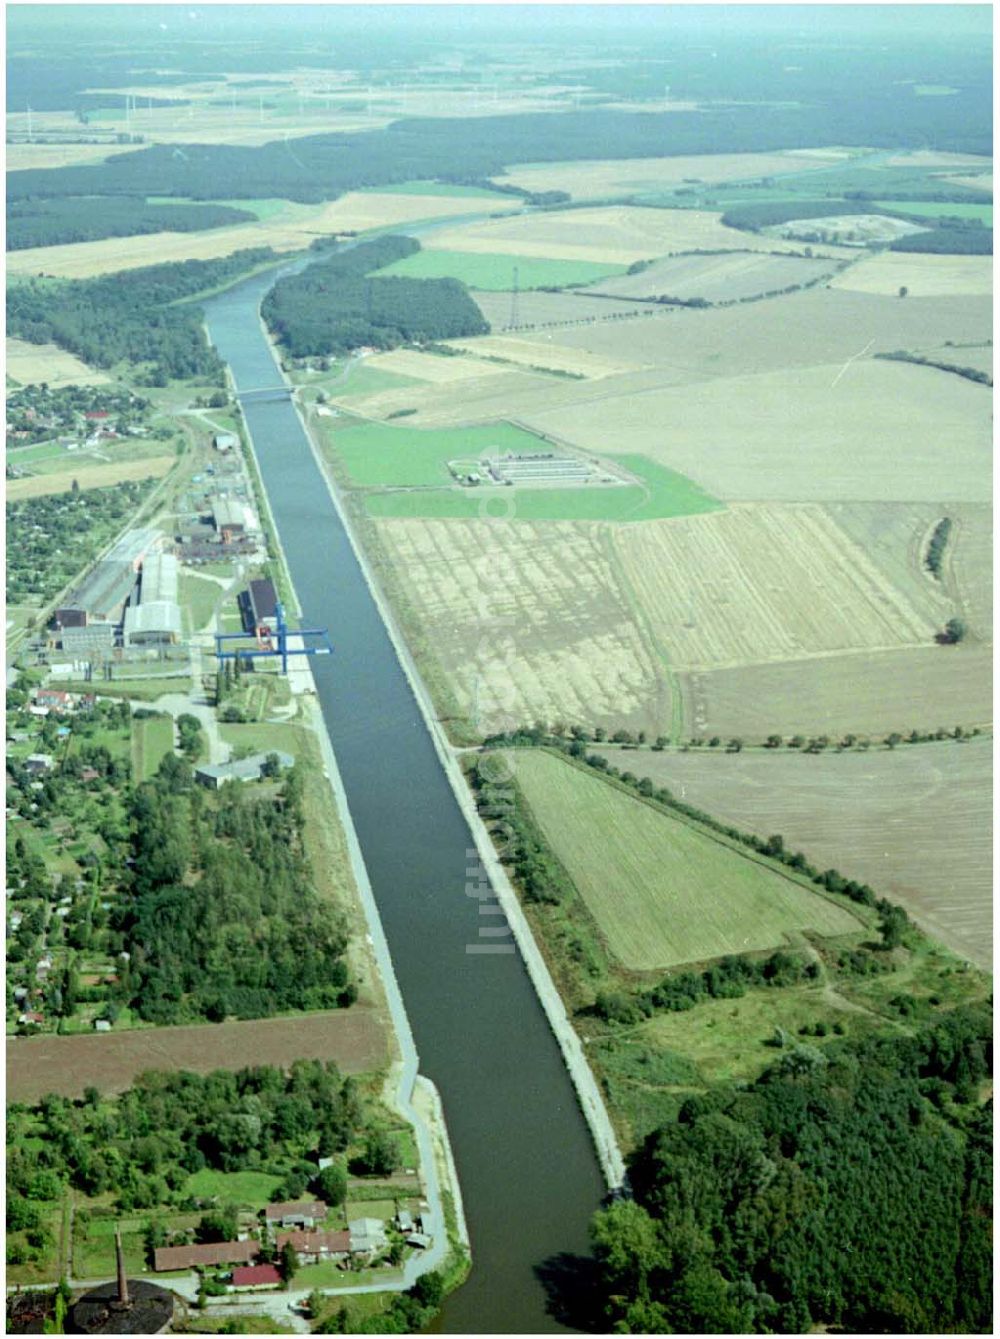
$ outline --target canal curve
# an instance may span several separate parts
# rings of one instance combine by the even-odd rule
[[[249,396],[242,404],[269,504],[302,609],[303,625],[328,627],[335,654],[312,662],[317,691],[420,1058],[420,1067],[441,1093],[461,1186],[474,1260],[471,1278],[446,1303],[441,1328],[452,1333],[528,1333],[562,1328],[551,1312],[540,1272],[549,1274],[555,1261],[588,1253],[588,1223],[605,1190],[594,1148],[556,1041],[519,955],[468,953],[467,948],[482,942],[480,900],[467,892],[467,870],[475,860],[474,842],[293,403]],[[276,276],[257,275],[204,304],[209,337],[230,369],[236,390],[274,386],[281,377],[258,317],[260,303]]]

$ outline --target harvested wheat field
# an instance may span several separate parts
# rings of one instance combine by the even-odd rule
[[[636,451],[695,479],[707,492],[727,500],[934,500],[943,496],[974,503],[990,498],[992,471],[990,397],[983,387],[927,368],[883,360],[864,360],[704,382],[682,388],[657,389],[525,415],[532,427],[601,453]]]
[[[992,194],[993,188],[993,172],[989,171],[979,175],[965,175],[948,176],[942,179],[949,183]]]
[[[104,464],[75,464],[71,461],[58,473],[49,473],[7,481],[6,495],[9,502],[70,491],[75,481],[80,490],[105,487],[127,481],[163,477],[175,464],[175,456],[167,455],[134,460],[125,460]]]
[[[143,144],[127,145],[106,142],[89,144],[57,143],[6,143],[5,150],[7,172],[22,170],[56,168],[101,162],[111,156],[131,152],[148,146]]]
[[[469,213],[469,200],[455,197],[356,193],[347,193],[335,202],[315,206],[290,203],[273,217],[256,222],[187,233],[166,232],[20,250],[7,255],[8,274],[44,274],[67,278],[82,278],[159,263],[215,258],[250,248],[270,246],[279,252],[306,249],[314,239],[346,231],[358,231],[420,219]]]
[[[589,291],[634,298],[652,298],[662,296],[684,299],[701,298],[711,302],[731,301],[777,291],[793,286],[813,283],[836,272],[837,265],[826,260],[750,253],[731,252],[718,255],[677,256],[656,262],[638,274],[610,278],[590,287]]]
[[[835,904],[760,859],[753,859],[708,831],[683,822],[555,755],[535,750],[508,753],[512,774],[545,838],[562,863],[603,934],[610,951],[627,970],[648,971],[715,958],[728,953],[769,949],[783,944],[790,933],[805,930],[831,937],[859,932],[862,925],[845,905]]]
[[[684,702],[685,733],[761,741],[772,733],[841,736],[849,732],[881,738],[891,732],[991,725],[993,716],[992,677],[992,648],[969,644],[847,654],[678,675]]]
[[[641,363],[654,365],[677,380],[690,381],[845,362],[860,355],[904,349],[921,352],[938,347],[944,342],[983,344],[992,338],[992,304],[988,295],[905,299],[822,287],[774,299],[716,311],[646,307],[653,315],[644,320],[606,322],[552,331],[553,341],[608,357],[627,357]]]
[[[803,157],[795,152],[692,155],[653,158],[600,160],[583,162],[541,163],[517,165],[495,178],[499,183],[515,185],[533,192],[563,190],[576,200],[672,189],[694,182],[717,183],[743,180],[831,165],[844,159],[844,151],[817,149]]]
[[[356,1003],[349,1009],[289,1017],[205,1025],[141,1029],[102,1034],[8,1039],[7,1046],[7,1101],[35,1102],[48,1092],[78,1099],[89,1085],[111,1094],[128,1088],[138,1075],[150,1069],[187,1070],[204,1074],[216,1069],[237,1070],[254,1064],[287,1067],[294,1058],[332,1060],[347,1074],[380,1071],[389,1061],[387,1034],[378,1011]]]
[[[648,730],[669,719],[669,696],[612,570],[601,526],[584,523],[392,519],[377,522],[377,534],[402,593],[401,605],[413,645],[429,669],[428,680],[442,710],[451,706],[472,722],[477,733],[486,734],[537,719],[607,724],[632,722]]]
[[[990,506],[946,503],[886,504],[834,503],[827,509],[837,522],[921,612],[939,628],[958,611],[967,620],[972,636],[988,642],[992,636],[992,511]],[[934,576],[926,566],[927,547],[936,525],[944,516],[952,520],[952,529],[944,551],[940,578]]]
[[[23,385],[45,382],[53,388],[74,384],[102,385],[110,383],[111,379],[105,372],[90,367],[72,355],[52,344],[38,345],[7,337],[5,347],[5,373]]]
[[[707,669],[825,655],[849,649],[879,649],[929,643],[936,631],[818,505],[758,505],[616,528],[614,539],[624,572],[673,669]]]
[[[981,169],[986,170],[992,168],[992,159],[987,156],[932,150],[914,150],[897,154],[886,161],[886,166],[935,169]]]
[[[897,252],[881,252],[846,270],[831,282],[833,287],[868,293],[897,295],[902,287],[908,288],[908,297],[933,297],[947,295],[982,295],[992,293],[992,256],[935,255]]]
[[[552,403],[551,387],[563,391],[574,383],[506,365],[463,359],[468,366],[468,375],[463,379],[443,380],[381,390],[329,395],[331,399],[353,412],[370,418],[383,419],[404,410],[414,426],[454,426],[493,420],[504,417],[519,406],[534,404],[539,399],[546,405]]]
[[[803,850],[812,863],[870,884],[880,894],[901,902],[928,930],[947,945],[988,969],[992,960],[992,740],[983,738],[964,743],[939,743],[815,756],[785,749],[765,754],[720,755],[708,752],[627,754],[629,769],[671,789],[676,796],[725,822],[763,837],[781,832],[787,848]],[[619,766],[626,763],[620,751],[606,750],[606,755]]]
[[[700,248],[767,251],[801,251],[801,244],[757,236],[721,225],[719,213],[693,210],[668,210],[622,206],[575,210],[570,214],[557,211],[475,223],[437,231],[423,239],[426,248],[477,253],[493,253],[627,265],[637,261]],[[823,248],[823,254],[840,255],[844,248]]]
[[[492,375],[502,375],[503,368],[472,357],[447,357],[410,349],[397,349],[390,352],[376,355],[365,360],[365,368],[406,376],[425,383],[444,384]]]
[[[552,370],[585,379],[600,379],[638,370],[642,365],[618,359],[592,354],[585,350],[568,348],[545,337],[530,339],[513,334],[500,336],[488,336],[447,341],[451,346],[482,358],[497,358],[520,365],[529,370],[539,371]]]

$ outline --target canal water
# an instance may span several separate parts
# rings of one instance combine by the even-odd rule
[[[465,891],[473,841],[292,403],[248,397],[243,403],[265,487],[303,612],[303,626],[328,628],[335,654],[312,661],[317,689],[424,1072],[441,1092],[460,1180],[475,1260],[470,1279],[446,1304],[441,1328],[452,1333],[529,1333],[563,1328],[549,1307],[546,1279],[558,1260],[586,1254],[588,1222],[605,1191],[592,1144],[553,1034],[518,954],[469,954],[466,947],[482,943],[479,901]],[[204,304],[210,336],[241,392],[275,387],[281,379],[258,319],[259,302],[274,281],[273,273],[251,279]]]

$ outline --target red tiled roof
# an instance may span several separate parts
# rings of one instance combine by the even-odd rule
[[[276,1285],[281,1283],[281,1275],[275,1266],[270,1264],[240,1267],[234,1269],[232,1273],[232,1287],[246,1286]]]
[[[154,1270],[158,1272],[187,1269],[200,1265],[247,1263],[257,1258],[260,1252],[260,1245],[254,1241],[249,1240],[174,1247],[161,1247],[154,1250]]]

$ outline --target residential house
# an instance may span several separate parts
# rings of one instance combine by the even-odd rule
[[[345,1230],[333,1231],[318,1230],[314,1231],[300,1231],[278,1232],[275,1239],[277,1248],[280,1252],[286,1244],[291,1244],[301,1264],[310,1264],[328,1260],[341,1260],[349,1258],[351,1247],[350,1232]]]
[[[259,1243],[249,1240],[171,1247],[162,1247],[154,1249],[154,1271],[164,1272],[202,1267],[236,1264],[249,1264],[256,1260],[260,1253]]]
[[[200,766],[195,769],[194,778],[198,783],[213,789],[220,789],[227,781],[234,780],[248,782],[261,779],[263,775],[263,768],[270,754],[262,752],[247,758],[222,764]],[[274,752],[282,771],[292,767],[295,762],[294,756],[275,750]]]
[[[234,1268],[232,1272],[230,1286],[233,1291],[252,1291],[277,1287],[281,1285],[282,1281],[281,1275],[276,1267],[270,1263]]]
[[[325,1219],[328,1211],[325,1203],[317,1201],[296,1201],[268,1205],[265,1209],[265,1221],[273,1230],[278,1227],[295,1228],[312,1228]]]

